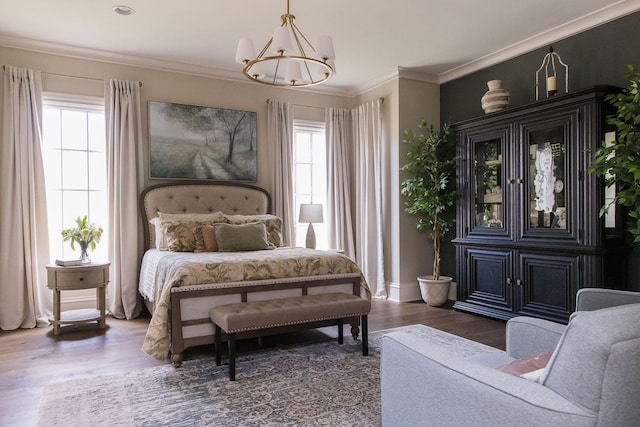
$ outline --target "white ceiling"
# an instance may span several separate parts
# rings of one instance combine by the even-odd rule
[[[357,93],[402,72],[411,74],[415,72],[426,73],[425,79],[442,82],[531,50],[640,9],[639,0],[296,0],[291,0],[290,9],[303,33],[313,42],[321,35],[331,35],[336,52],[337,75],[317,89],[336,92]],[[0,45],[38,50],[229,78],[244,79],[240,65],[233,60],[239,37],[252,37],[257,49],[265,44],[286,10],[286,0],[184,0],[177,2],[162,0],[0,0]],[[131,16],[118,16],[112,8],[122,3],[136,10]]]

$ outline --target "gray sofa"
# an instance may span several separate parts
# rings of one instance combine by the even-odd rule
[[[382,419],[385,426],[640,426],[640,293],[594,289],[580,290],[577,296],[577,310],[567,326],[535,318],[519,317],[508,320],[506,330],[506,351],[462,358],[411,334],[399,332],[389,334],[383,338],[381,366]],[[496,370],[498,366],[540,353],[553,351],[552,355],[538,382]]]

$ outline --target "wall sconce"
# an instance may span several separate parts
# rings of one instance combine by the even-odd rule
[[[565,78],[565,93],[568,93],[568,65],[564,63],[558,54],[554,51],[551,45],[548,52],[543,59],[541,66],[536,72],[536,100],[539,100],[539,77],[540,71],[545,70],[545,77],[547,98],[554,96],[558,93],[557,86],[558,82],[557,78],[556,61],[564,68]]]
[[[315,249],[316,245],[316,238],[312,223],[323,223],[323,212],[321,204],[301,204],[300,206],[299,217],[298,222],[305,223],[309,223],[306,238],[306,248]]]

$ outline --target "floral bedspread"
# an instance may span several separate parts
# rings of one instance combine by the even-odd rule
[[[219,252],[193,253],[150,250],[145,253],[141,269],[139,291],[144,298],[155,303],[155,309],[143,345],[143,351],[156,359],[163,360],[167,357],[170,347],[170,296],[172,287],[208,284],[229,284],[244,281],[352,273],[362,273],[359,267],[347,257],[336,252],[315,250],[296,247],[282,247],[277,249],[246,252]],[[361,284],[365,296],[370,299],[371,294],[363,276]]]

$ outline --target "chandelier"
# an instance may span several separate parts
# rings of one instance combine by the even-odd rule
[[[334,62],[335,56],[332,39],[328,36],[320,36],[316,49],[295,23],[295,16],[290,13],[288,0],[286,14],[281,15],[281,26],[276,28],[272,37],[256,57],[253,42],[250,38],[241,38],[238,44],[235,61],[244,65],[243,74],[251,80],[263,84],[282,87],[303,87],[316,85],[325,82],[336,72]]]

